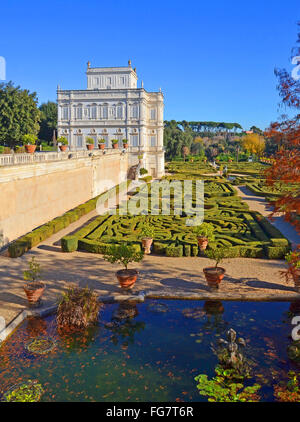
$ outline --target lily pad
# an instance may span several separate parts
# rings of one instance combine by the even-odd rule
[[[33,380],[35,381],[30,380],[26,383],[18,384],[11,387],[8,391],[4,393],[1,399],[2,402],[38,402],[44,392],[43,386],[37,382],[39,381]]]
[[[30,353],[39,354],[41,355],[46,354],[52,351],[56,346],[56,341],[52,339],[49,337],[40,337],[42,336],[31,339],[26,343],[25,347]]]

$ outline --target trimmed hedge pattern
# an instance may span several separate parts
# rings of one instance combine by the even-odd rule
[[[289,243],[279,231],[257,212],[249,211],[248,205],[244,203],[235,195],[232,186],[228,183],[208,183],[206,192],[205,209],[205,221],[214,225],[215,241],[210,243],[210,247],[221,247],[226,249],[226,256],[231,258],[238,257],[260,258],[265,257],[276,259],[282,258],[290,249]],[[196,237],[192,227],[186,225],[187,216],[169,215],[143,215],[135,216],[106,215],[98,217],[91,223],[82,228],[71,236],[67,236],[62,239],[62,247],[64,251],[73,251],[76,247],[80,250],[102,254],[106,252],[110,245],[125,243],[134,246],[137,250],[141,250],[141,232],[145,223],[150,224],[154,229],[154,239],[153,250],[155,254],[173,257],[192,256],[197,256],[199,251]],[[152,185],[144,187],[139,193],[148,196]],[[170,198],[161,198],[160,209],[163,201]],[[171,194],[171,210],[173,209]]]

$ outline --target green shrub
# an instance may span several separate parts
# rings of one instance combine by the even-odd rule
[[[181,245],[176,246],[175,244],[170,244],[172,245],[167,246],[166,251],[166,256],[171,257],[182,257],[183,255],[183,246]]]
[[[184,256],[189,257],[191,256],[191,245],[186,244],[183,246],[184,250]]]
[[[143,259],[144,255],[142,251],[137,252],[136,248],[122,243],[123,244],[117,245],[111,245],[103,257],[103,259],[113,264],[116,263],[122,265],[127,271],[129,263],[134,262],[139,262]]]
[[[140,180],[142,180],[146,182],[147,183],[149,183],[152,179],[152,175],[151,177],[150,175],[139,179]]]
[[[22,136],[22,141],[23,145],[35,145],[38,139],[38,137],[36,135],[32,134],[26,134]]]
[[[93,241],[86,239],[79,239],[78,242],[78,250],[82,250],[88,252],[100,254],[104,254],[108,252],[108,251],[111,246],[110,244],[103,243],[101,242]]]
[[[66,236],[61,239],[61,248],[63,252],[73,252],[77,250],[78,248],[78,238],[75,236]]]
[[[285,255],[290,251],[290,247],[288,246],[273,246],[275,247],[270,246],[266,246],[265,248],[266,254],[269,259],[284,259]]]
[[[30,249],[30,247],[29,243],[25,240],[16,240],[10,244],[8,248],[9,256],[12,258],[16,258],[21,256],[25,253]]]
[[[148,170],[144,169],[146,168],[141,168],[140,171],[140,175],[142,176],[148,174]]]
[[[168,245],[163,243],[157,242],[159,241],[154,241],[153,246],[153,252],[159,255],[165,255],[166,249]]]

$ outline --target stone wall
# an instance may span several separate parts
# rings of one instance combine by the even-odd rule
[[[33,163],[15,166],[0,167],[0,247],[54,218],[96,196],[126,179],[128,170],[128,156],[117,150],[112,150],[103,155],[98,154],[91,157],[74,158],[58,161]]]

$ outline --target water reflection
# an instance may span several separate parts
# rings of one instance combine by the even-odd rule
[[[208,330],[216,330],[216,332],[220,334],[228,327],[228,322],[224,321],[223,315],[225,310],[222,302],[220,301],[205,301],[203,307],[204,310],[207,318],[206,322],[203,324],[203,327]]]
[[[116,345],[120,343],[125,349],[129,344],[133,344],[134,340],[135,334],[144,330],[145,326],[145,322],[141,321],[137,321],[133,320],[138,316],[138,310],[136,302],[124,302],[119,304],[118,308],[114,311],[111,318],[111,322],[105,323],[105,328],[109,330],[112,334],[110,338],[113,344]]]

